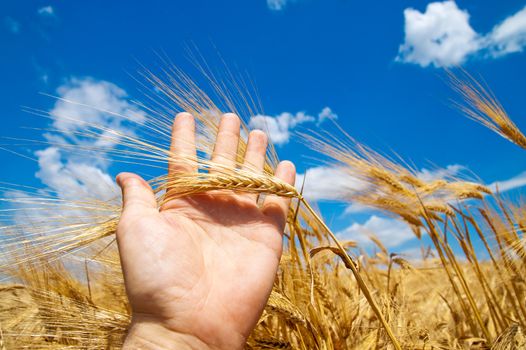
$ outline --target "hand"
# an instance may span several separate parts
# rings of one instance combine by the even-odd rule
[[[132,323],[124,347],[130,349],[242,349],[247,338],[259,319],[271,292],[282,251],[282,237],[290,200],[270,195],[260,207],[254,194],[225,193],[217,191],[170,200],[159,210],[150,185],[138,176],[130,173],[122,173],[116,178],[123,191],[123,210],[117,231],[117,239],[128,297],[132,308]],[[169,176],[177,176],[178,172],[197,171],[190,165],[176,160],[196,156],[194,119],[189,113],[179,113],[173,125],[171,152],[175,158],[169,165]],[[213,162],[234,168],[240,133],[240,120],[235,114],[225,114],[221,119],[212,158]],[[245,165],[262,172],[268,137],[262,132],[257,130],[250,132],[245,157]],[[281,162],[275,172],[275,176],[290,184],[294,184],[295,170],[293,163]]]

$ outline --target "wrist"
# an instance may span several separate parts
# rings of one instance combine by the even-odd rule
[[[173,350],[211,350],[212,348],[198,338],[192,335],[173,331],[154,321],[145,319],[133,319],[123,345],[123,350]]]

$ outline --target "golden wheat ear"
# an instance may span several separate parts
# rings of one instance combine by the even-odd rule
[[[169,150],[173,119],[178,111],[190,112],[197,120],[197,148],[202,160],[199,167],[204,168],[211,165],[205,161],[212,151],[222,110],[238,114],[243,121],[258,112],[257,101],[245,96],[247,92],[242,90],[249,85],[234,81],[233,73],[228,75],[229,82],[222,82],[203,68],[199,68],[212,89],[215,101],[191,79],[189,75],[174,66],[169,65],[157,75],[147,69],[138,73],[142,80],[139,85],[147,91],[143,103],[136,102],[145,112],[145,118],[138,123],[133,117],[102,110],[100,106],[89,106],[60,98],[61,102],[86,108],[110,115],[118,121],[133,124],[135,132],[126,133],[119,129],[93,123],[86,123],[66,114],[60,117],[71,123],[82,123],[83,129],[73,132],[73,136],[94,142],[69,143],[67,135],[61,135],[61,130],[45,130],[63,136],[47,141],[34,141],[33,146],[39,145],[51,146],[61,150],[103,161],[110,159],[117,163],[139,166],[157,173],[166,173],[170,159],[174,156]],[[57,260],[66,254],[84,256],[84,249],[106,237],[114,234],[120,214],[120,198],[109,201],[93,200],[79,195],[79,200],[72,200],[76,194],[68,192],[68,200],[53,193],[43,193],[41,189],[22,191],[9,186],[4,188],[0,186],[0,192],[16,192],[16,196],[0,198],[0,204],[7,204],[7,209],[0,208],[0,250],[4,253],[0,258],[0,272],[15,264],[24,264],[32,261]],[[166,175],[147,178],[157,191],[160,205],[163,197],[161,192],[168,187],[179,189],[171,192],[181,195],[203,191],[207,189],[228,187],[251,192],[287,192],[290,197],[295,190],[287,187],[271,175],[278,162],[274,147],[270,146],[267,150],[264,175],[247,174],[239,171],[226,178],[219,174],[213,177],[201,174],[183,184]],[[240,140],[237,158],[241,164],[246,148],[246,136]],[[30,113],[53,120],[53,116],[44,111],[29,109]],[[242,122],[243,135],[247,135],[248,125]]]
[[[526,137],[512,120],[506,112],[504,108],[498,101],[494,94],[486,87],[467,72],[463,70],[457,75],[451,71],[447,71],[448,77],[451,85],[464,101],[459,102],[452,101],[465,115],[488,128],[513,143],[526,150]]]
[[[402,160],[394,160],[382,155],[357,141],[340,129],[342,135],[324,133],[302,134],[302,138],[323,156],[330,159],[327,163],[347,176],[349,183],[359,181],[359,188],[354,188],[350,185],[346,188],[340,188],[340,195],[343,200],[352,203],[358,203],[370,208],[378,209],[389,215],[397,217],[408,224],[417,232],[425,224],[421,217],[425,215],[437,219],[452,214],[451,203],[465,199],[483,199],[485,195],[492,192],[483,185],[476,183],[462,180],[459,175],[450,175],[440,179],[426,180],[420,177],[419,172]]]

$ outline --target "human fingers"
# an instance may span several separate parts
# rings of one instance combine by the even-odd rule
[[[282,197],[275,195],[268,195],[263,204],[262,209],[263,213],[272,219],[282,234],[285,226],[291,199],[287,197]],[[295,184],[296,170],[294,164],[289,161],[281,161],[277,167],[274,176],[291,185]]]
[[[249,133],[245,154],[243,166],[242,169],[258,173],[261,173],[263,170],[266,158],[266,151],[268,143],[268,139],[266,134],[260,130],[254,130]],[[258,196],[257,194],[247,193],[246,196],[251,199],[255,201]]]
[[[238,116],[232,113],[226,113],[221,118],[216,138],[216,141],[212,155],[212,164],[219,165],[215,169],[212,167],[211,172],[216,171],[218,167],[225,168],[233,168],[236,162],[239,139],[241,122]]]
[[[197,170],[196,157],[195,132],[195,118],[189,113],[183,112],[177,114],[173,124],[172,131],[170,150],[169,171],[169,175],[173,175],[179,173],[193,172]]]

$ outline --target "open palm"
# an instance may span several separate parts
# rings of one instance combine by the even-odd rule
[[[258,206],[255,195],[218,191],[169,200],[159,211],[151,187],[137,175],[125,173],[119,175],[118,181],[122,188],[124,205],[117,236],[127,291],[133,313],[133,324],[145,323],[159,325],[171,332],[189,337],[196,347],[226,349],[242,348],[246,339],[258,320],[270,294],[282,251],[282,237],[289,200],[269,195],[262,206]],[[195,157],[195,120],[189,113],[180,113],[174,121],[171,151],[175,158],[169,166],[170,176],[177,176],[178,172],[196,171],[188,163],[178,162],[177,158]],[[221,120],[212,159],[215,163],[234,168],[239,139],[240,121],[234,114],[225,114]],[[263,131],[250,132],[244,164],[260,171],[264,165],[267,140]],[[281,162],[274,175],[291,184],[294,182],[295,170],[291,162]],[[166,342],[148,339],[153,348]]]

